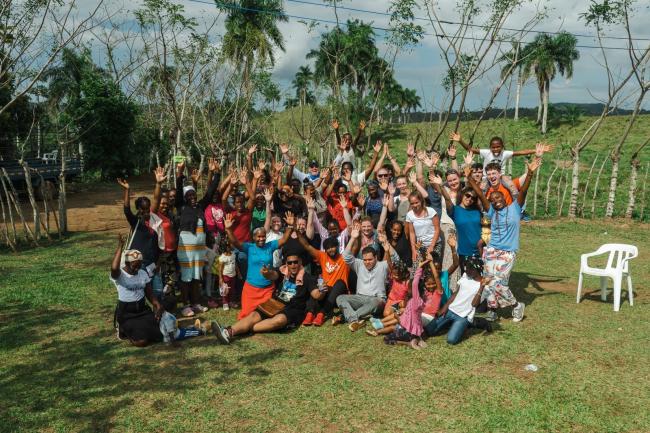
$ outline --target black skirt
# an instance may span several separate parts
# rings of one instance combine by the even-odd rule
[[[155,317],[154,313],[143,298],[139,301],[133,302],[126,302],[118,301],[115,315],[119,328],[120,335],[134,341],[160,342],[164,339],[159,328],[159,324]]]

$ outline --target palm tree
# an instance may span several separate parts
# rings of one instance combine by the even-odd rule
[[[223,40],[223,50],[225,57],[242,71],[244,82],[248,82],[253,66],[257,63],[262,64],[269,63],[272,67],[275,62],[274,48],[285,51],[284,39],[281,32],[277,26],[279,22],[287,22],[288,18],[284,12],[282,0],[233,0],[217,6],[218,8],[224,10],[228,15],[225,21],[226,32]]]
[[[534,75],[537,81],[540,95],[540,109],[538,109],[538,122],[541,113],[541,132],[545,134],[547,130],[548,108],[550,83],[555,77],[557,73],[571,79],[573,72],[573,62],[579,58],[579,53],[576,48],[577,40],[574,36],[566,32],[562,32],[553,37],[547,34],[539,34],[525,49],[525,63],[523,71],[523,81]]]
[[[296,96],[298,100],[301,107],[309,103],[313,102],[313,95],[310,91],[310,85],[313,80],[314,76],[309,66],[301,66],[298,71],[295,75],[292,85],[296,91]]]

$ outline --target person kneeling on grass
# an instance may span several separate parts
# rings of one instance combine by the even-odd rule
[[[141,267],[143,258],[141,252],[137,250],[128,250],[124,251],[125,261],[124,267],[120,268],[121,255],[125,242],[125,236],[121,235],[118,238],[118,245],[113,258],[111,266],[110,279],[118,291],[118,303],[116,307],[114,319],[119,340],[128,339],[135,347],[144,347],[151,343],[156,343],[164,340],[170,342],[200,335],[204,333],[199,329],[193,328],[176,328],[173,316],[167,314],[158,300],[153,294],[150,275]],[[166,320],[161,327],[160,319],[164,316],[168,316]],[[149,300],[155,312],[146,304],[145,298]]]
[[[482,318],[474,317],[475,309],[480,303],[484,287],[490,282],[491,278],[481,278],[482,262],[477,258],[470,258],[466,264],[466,273],[458,280],[458,289],[447,302],[436,314],[436,318],[425,326],[425,331],[428,336],[435,336],[450,327],[447,337],[447,343],[454,345],[460,342],[466,329],[472,327],[491,332],[492,328],[489,322]]]
[[[359,242],[360,232],[360,223],[356,221],[351,232],[351,240],[346,247],[343,257],[347,265],[357,273],[357,279],[356,294],[350,295],[340,295],[337,299],[337,304],[342,311],[345,321],[349,323],[349,328],[353,333],[365,325],[365,318],[383,310],[386,298],[386,286],[390,261],[390,253],[385,254],[385,261],[378,261],[376,250],[371,246],[365,247],[362,251],[363,260],[355,258],[352,252],[355,243]],[[390,251],[390,246],[384,237],[383,247],[386,251]]]
[[[235,336],[251,333],[269,332],[298,327],[304,319],[307,300],[311,297],[316,298],[320,295],[316,282],[312,276],[304,270],[300,256],[296,254],[291,254],[286,257],[286,264],[277,271],[264,267],[265,278],[274,281],[283,278],[272,298],[257,306],[256,310],[239,320],[231,326],[224,327],[213,321],[212,329],[219,341],[225,344],[229,344]]]

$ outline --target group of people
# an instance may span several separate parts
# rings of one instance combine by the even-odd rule
[[[224,167],[210,158],[203,196],[198,195],[201,173],[180,162],[176,165],[174,188],[164,188],[167,178],[165,168],[156,168],[153,198],[138,197],[132,212],[128,182],[117,179],[124,190],[124,213],[131,228],[131,237],[119,239],[111,269],[111,280],[119,292],[115,320],[118,336],[140,346],[159,341],[174,341],[202,334],[213,334],[221,343],[230,344],[237,336],[301,327],[346,324],[353,333],[364,328],[368,336],[382,336],[386,344],[406,344],[418,350],[426,345],[425,338],[447,332],[447,343],[458,344],[470,326],[490,332],[500,310],[512,306],[512,320],[523,320],[525,305],[513,296],[508,283],[519,247],[519,232],[526,196],[534,172],[539,168],[543,154],[553,147],[540,143],[533,149],[513,152],[504,150],[503,139],[494,136],[487,150],[471,147],[455,132],[444,157],[408,146],[405,166],[398,165],[387,144],[377,141],[366,166],[359,166],[357,144],[365,126],[362,121],[355,140],[350,133],[340,135],[335,121],[338,152],[334,160],[325,166],[313,159],[303,172],[287,144],[280,144],[281,159],[268,161],[255,145],[249,149],[244,167]],[[196,319],[193,327],[168,329],[172,311],[185,317],[195,317],[211,308],[239,308],[236,322],[229,326]],[[524,173],[514,178],[503,175],[502,168],[511,157],[531,154]],[[456,142],[468,150],[462,164],[458,164]]]

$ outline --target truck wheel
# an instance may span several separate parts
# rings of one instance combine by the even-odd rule
[[[37,199],[42,200],[46,198],[50,200],[58,198],[58,189],[53,181],[49,180],[44,181],[46,182],[40,184],[36,191],[35,191]]]

